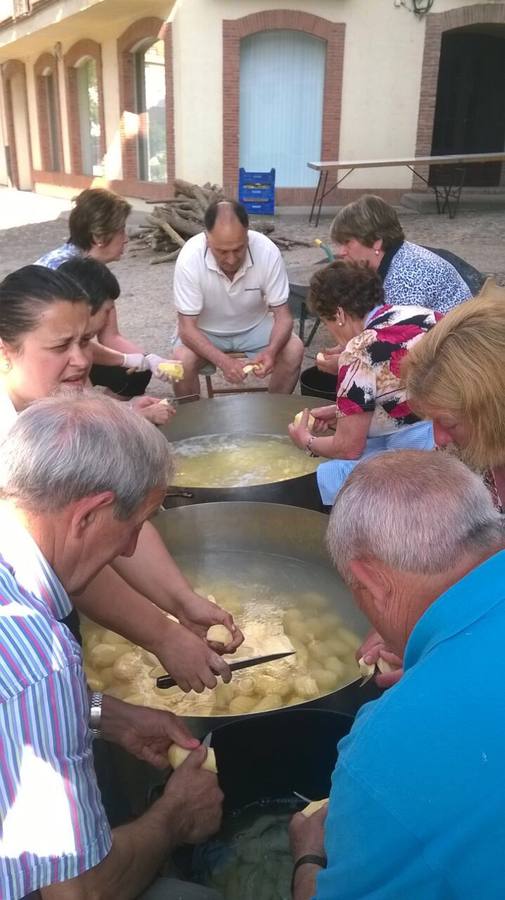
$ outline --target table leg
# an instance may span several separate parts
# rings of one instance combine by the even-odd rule
[[[311,224],[320,189],[323,177],[323,171],[321,170],[319,174],[318,182],[315,191],[312,204],[311,211],[309,217],[309,224]]]

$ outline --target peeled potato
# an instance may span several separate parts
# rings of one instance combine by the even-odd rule
[[[168,750],[168,761],[172,769],[176,769],[185,761],[192,751],[183,748],[173,743]],[[207,748],[207,756],[201,768],[211,772],[217,775],[217,767],[215,753],[212,748]]]
[[[349,644],[344,641],[339,637],[335,637],[328,640],[326,644],[328,655],[335,655],[339,657],[342,657],[349,654],[350,649]],[[352,648],[354,651],[355,647]]]
[[[229,704],[229,711],[233,714],[244,714],[250,712],[256,704],[257,697],[248,697],[240,695],[233,698]]]
[[[184,368],[182,362],[176,361],[171,361],[163,362],[158,365],[158,369],[174,381],[178,381],[182,380],[184,373]]]
[[[242,368],[245,375],[247,375],[253,373],[258,370],[261,370],[262,366],[259,364],[248,364]]]
[[[142,672],[142,663],[137,651],[126,651],[114,661],[112,668],[115,679],[122,681],[131,681]]]
[[[327,692],[334,690],[336,688],[339,679],[337,674],[326,669],[320,668],[312,670],[312,676],[315,680],[320,691]]]
[[[124,651],[119,646],[105,643],[100,643],[93,647],[92,647],[88,655],[92,665],[98,668],[102,668],[112,666],[117,657],[121,655]]]
[[[307,633],[312,635],[315,638],[322,638],[326,634],[328,629],[326,623],[319,618],[315,617],[311,617],[306,620],[306,629]]]
[[[323,660],[322,660],[324,667],[339,676],[343,676],[345,669],[344,664],[335,656],[330,656]]]
[[[240,679],[237,679],[235,689],[237,695],[252,696],[256,691],[256,686],[254,678],[250,676],[247,676]]]
[[[261,700],[254,707],[252,711],[257,712],[266,711],[276,709],[282,705],[282,699],[280,695],[271,693],[273,694],[268,694]]]
[[[221,624],[214,624],[208,630],[206,636],[207,640],[225,645],[229,644],[233,640],[233,636],[227,627]]]
[[[345,627],[340,626],[338,636],[341,640],[348,644],[351,649],[355,649],[359,643],[359,639],[357,635],[353,632]]]
[[[321,363],[321,362],[324,363],[325,361],[325,354],[321,352],[318,352],[316,356],[316,362]]]
[[[308,804],[305,808],[301,810],[302,814],[306,817],[310,817],[329,802],[329,798],[325,798],[320,800],[314,801]]]
[[[392,666],[385,660],[380,656],[377,661],[377,667],[382,675],[394,671]]]
[[[91,691],[103,691],[105,685],[104,684],[103,680],[89,670],[88,670],[86,674],[86,679],[88,687]]]
[[[358,662],[360,673],[363,677],[368,679],[374,676],[375,670],[375,664],[367,664],[364,659],[364,657],[361,657]]]
[[[294,679],[294,689],[296,694],[306,699],[310,699],[318,694],[318,686],[314,678],[309,675],[300,675]]]
[[[218,684],[214,691],[214,695],[216,707],[220,709],[224,709],[228,707],[235,695],[235,687],[231,684]]]
[[[295,427],[299,425],[302,419],[303,411],[301,411],[294,416],[293,424]],[[308,421],[307,426],[310,431],[315,423],[315,419],[313,415],[309,413]]]

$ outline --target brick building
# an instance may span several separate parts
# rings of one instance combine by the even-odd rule
[[[282,6],[277,0],[19,0],[0,0],[0,182],[55,195],[72,195],[85,186],[105,184],[131,198],[158,199],[169,194],[175,176],[198,182],[217,181],[234,193],[239,165],[254,169],[276,168],[278,203],[305,204],[313,192],[314,174],[305,166],[308,159],[364,159],[419,154],[503,150],[505,146],[505,2],[474,3],[469,0],[290,0]],[[344,201],[368,188],[394,201],[413,184],[406,169],[374,169],[351,175],[336,198]],[[473,168],[474,184],[503,185],[502,165]]]

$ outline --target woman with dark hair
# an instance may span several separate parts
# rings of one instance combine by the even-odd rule
[[[89,258],[103,264],[119,260],[127,243],[126,222],[131,210],[131,205],[119,195],[105,189],[95,188],[83,191],[75,200],[75,204],[69,216],[69,238],[66,243],[41,257],[35,264],[55,269],[68,261],[77,261]],[[99,334],[100,352],[93,345],[93,366],[90,377],[93,384],[103,385],[125,399],[144,393],[152,375],[164,381],[170,380],[159,365],[170,361],[153,353],[146,354],[140,346],[120,334],[116,309],[112,308]],[[107,355],[107,348],[115,352]]]
[[[184,690],[214,687],[216,683],[214,672],[228,674],[228,668],[203,638],[210,624],[223,623],[233,632],[233,639],[226,651],[234,649],[243,639],[228,613],[195,593],[167,551],[154,527],[148,522],[142,526],[135,554],[129,558],[119,558],[103,569],[76,600],[76,605],[92,619],[119,633],[155,654]],[[17,415],[33,402],[63,390],[82,391],[87,381],[91,360],[91,339],[88,298],[77,283],[64,274],[37,266],[27,266],[10,274],[0,284],[0,438],[8,432]],[[165,613],[172,613],[180,622],[169,619]]]
[[[64,262],[57,271],[62,272],[74,279],[84,290],[90,303],[90,330],[94,339],[91,345],[94,362],[90,372],[90,380],[92,384],[107,384],[111,390],[120,397],[132,395],[131,403],[142,416],[156,425],[165,425],[175,412],[175,407],[154,397],[136,396],[143,393],[145,373],[137,372],[128,373],[124,366],[123,355],[103,346],[100,341],[100,337],[106,327],[111,315],[115,314],[115,302],[120,293],[119,283],[114,275],[106,265],[90,257],[85,258],[75,257]],[[111,376],[110,371],[113,366],[114,370]]]
[[[99,188],[91,188],[85,190],[75,198],[74,205],[69,217],[69,238],[66,243],[42,256],[36,263],[54,269],[68,259],[89,256],[102,262],[107,263],[120,259],[128,240],[126,232],[126,223],[132,207],[126,200],[113,192]]]
[[[308,301],[312,311],[322,320],[337,343],[345,346],[339,356],[336,396],[336,404],[310,410],[315,422],[311,431],[308,426],[310,412],[306,410],[299,424],[289,425],[289,432],[294,443],[311,455],[325,457],[333,461],[319,465],[317,478],[323,504],[330,505],[350,472],[362,458],[379,452],[404,448],[429,449],[433,447],[432,423],[420,421],[407,404],[404,386],[400,377],[400,364],[412,345],[435,324],[440,315],[426,308],[414,306],[393,306],[385,304],[383,288],[377,273],[363,262],[345,262],[340,259],[315,274],[311,281]]]

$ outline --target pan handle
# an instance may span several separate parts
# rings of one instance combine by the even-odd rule
[[[194,492],[188,489],[182,488],[175,490],[168,490],[165,495],[165,499],[177,498],[192,499],[194,498]]]

